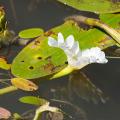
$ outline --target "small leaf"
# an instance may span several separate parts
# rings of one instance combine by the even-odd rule
[[[4,58],[0,58],[0,68],[7,70],[9,70],[11,66],[10,64],[7,64],[7,62]]]
[[[6,119],[10,118],[11,114],[10,111],[9,111],[6,109],[2,107],[0,107],[0,119]]]
[[[26,29],[19,32],[19,37],[22,38],[34,38],[39,36],[43,33],[43,29],[39,28],[28,28],[30,29]]]
[[[29,104],[38,105],[39,105],[39,106],[47,103],[48,101],[42,98],[31,96],[24,96],[26,97],[21,97],[19,100],[20,102]]]
[[[18,78],[12,78],[11,81],[12,84],[16,87],[25,91],[34,91],[38,89],[38,86],[31,81],[27,80],[28,79]]]

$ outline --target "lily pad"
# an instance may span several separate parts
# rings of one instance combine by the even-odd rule
[[[43,33],[43,29],[39,28],[28,28],[30,29],[26,29],[19,32],[19,37],[22,38],[34,38],[39,36]]]
[[[70,6],[78,10],[88,11],[93,12],[98,14],[101,13],[113,13],[120,12],[120,2],[114,2],[111,0],[56,0],[58,1],[65,4],[66,5]]]

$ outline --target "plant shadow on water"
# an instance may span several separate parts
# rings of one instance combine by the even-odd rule
[[[23,113],[23,111],[26,111],[30,109],[34,109],[34,107],[24,104],[21,103],[17,100],[21,97],[27,95],[33,95],[38,96],[51,100],[52,103],[52,104],[62,108],[61,106],[63,105],[63,111],[68,112],[71,116],[76,117],[73,119],[78,120],[82,120],[87,119],[83,117],[79,118],[79,116],[83,115],[84,113],[82,115],[83,109],[87,116],[88,120],[119,120],[120,118],[120,113],[119,115],[120,107],[120,98],[119,94],[120,88],[120,78],[119,73],[120,75],[120,69],[119,67],[120,63],[119,59],[109,59],[108,63],[104,65],[93,64],[88,66],[81,70],[81,71],[85,72],[92,82],[98,87],[108,96],[109,96],[109,100],[104,104],[100,103],[96,104],[94,104],[91,102],[87,102],[77,96],[77,94],[71,92],[69,87],[69,83],[68,76],[60,78],[56,80],[50,81],[45,81],[40,84],[40,89],[36,92],[24,92],[19,90],[19,91],[14,92],[4,95],[0,96],[0,106],[4,107],[8,109],[13,112]],[[5,8],[10,28],[16,32],[16,33],[22,29],[26,28],[35,27],[40,27],[46,30],[50,29],[51,27],[56,26],[63,23],[63,19],[67,16],[75,14],[79,14],[84,15],[89,17],[93,17],[97,18],[97,15],[93,14],[94,13],[83,12],[77,11],[69,7],[65,7],[64,5],[59,4],[53,0],[41,0],[36,4],[31,4],[32,0],[1,0],[0,2]],[[13,59],[16,55],[22,48],[12,44],[11,49],[8,57],[8,61],[11,63]],[[66,106],[61,102],[62,101],[66,101],[71,102],[73,106],[69,106],[71,105],[66,103],[70,108]],[[6,48],[4,48],[5,53],[1,51],[0,56],[5,55],[7,55],[7,50],[10,51]],[[4,71],[1,70],[0,72],[7,74],[9,73]],[[14,9],[10,1],[14,2]],[[2,79],[8,78],[7,76],[4,76],[0,79],[4,78]],[[53,99],[62,100],[60,101],[56,101],[50,99]],[[79,114],[75,114],[75,112],[76,112],[81,113]],[[73,107],[75,104],[76,108]],[[80,111],[78,112],[78,107]],[[10,73],[9,75],[9,79],[10,77]],[[3,87],[2,84],[1,87]]]

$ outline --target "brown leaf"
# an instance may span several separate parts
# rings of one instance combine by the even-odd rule
[[[12,78],[11,81],[12,84],[16,87],[25,91],[34,91],[38,89],[38,86],[34,83],[33,82],[26,79],[20,78]]]

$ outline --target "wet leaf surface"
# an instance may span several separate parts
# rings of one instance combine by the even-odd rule
[[[87,11],[93,12],[96,13],[111,13],[120,12],[120,1],[113,2],[112,0],[57,0],[61,2],[61,3],[65,3],[64,4],[72,7],[78,10]]]

